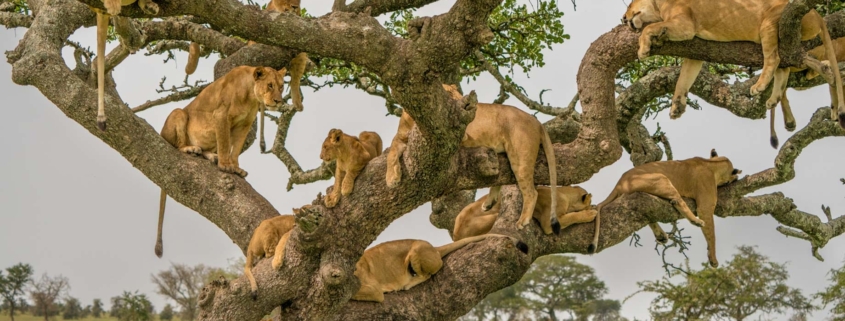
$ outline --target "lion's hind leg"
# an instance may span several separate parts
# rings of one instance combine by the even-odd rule
[[[669,200],[676,209],[695,225],[700,226],[704,226],[704,221],[695,216],[684,201],[678,191],[667,177],[662,174],[654,173],[635,175],[630,181],[629,193],[634,192],[644,192],[650,194]]]
[[[664,230],[656,223],[649,223],[649,225],[648,225],[652,231],[658,243],[665,244],[668,240],[668,236]]]
[[[774,21],[764,21],[764,22],[760,29],[761,43],[763,51],[764,61],[762,71],[758,80],[750,89],[750,94],[753,96],[757,96],[765,90],[773,78],[776,70],[780,62],[778,51],[778,20]]]
[[[645,59],[649,55],[652,44],[661,45],[663,40],[677,41],[692,40],[695,35],[695,27],[689,16],[677,15],[666,21],[654,23],[649,25],[644,28],[639,39],[639,46],[638,55],[639,59]]]
[[[170,113],[165,121],[161,131],[161,136],[170,144],[182,152],[197,155],[202,155],[202,149],[198,146],[189,145],[189,141],[187,131],[189,117],[185,109],[177,108]]]
[[[700,71],[704,61],[684,58],[681,63],[681,69],[679,77],[675,87],[670,114],[670,119],[677,119],[684,113],[687,105],[687,97],[689,90],[695,81]]]
[[[362,280],[362,284],[357,293],[353,294],[352,300],[361,301],[368,301],[379,302],[379,303],[384,301],[384,294],[378,287],[367,284],[363,282],[365,280]]]
[[[558,219],[561,225],[561,230],[562,230],[569,226],[574,224],[592,222],[595,218],[598,212],[593,209],[582,210],[582,211],[566,213],[562,215],[559,215]]]

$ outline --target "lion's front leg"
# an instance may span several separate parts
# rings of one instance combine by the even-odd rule
[[[304,73],[308,58],[306,53],[300,53],[291,61],[290,72],[290,92],[293,104],[295,110],[300,112],[304,110],[302,102],[300,83],[301,78]]]
[[[700,72],[703,62],[704,61],[684,58],[681,64],[681,69],[679,77],[675,87],[675,90],[672,101],[672,105],[670,111],[670,119],[678,119],[685,111],[687,100],[687,96],[690,89]]]
[[[778,52],[778,26],[777,22],[771,22],[765,21],[763,26],[761,26],[761,43],[763,51],[764,61],[761,74],[757,82],[751,87],[750,92],[752,96],[758,95],[764,91],[773,78],[775,72],[778,67],[780,60]]]
[[[676,16],[671,20],[650,24],[644,28],[640,37],[639,42],[638,59],[644,59],[649,56],[652,44],[660,46],[664,40],[677,41],[691,40],[695,35],[695,30],[692,21],[687,16]]]
[[[406,149],[406,143],[400,139],[394,138],[387,156],[387,169],[385,178],[387,186],[391,188],[395,187],[401,180],[402,176],[400,160],[399,159]]]
[[[354,182],[357,177],[360,173],[362,169],[357,169],[355,170],[351,170],[347,171],[342,183],[341,190],[341,195],[346,196],[351,194],[354,188]]]
[[[338,202],[340,197],[341,185],[345,175],[345,172],[341,168],[340,160],[338,159],[336,166],[335,176],[335,180],[334,185],[332,190],[325,199],[324,203],[327,208],[331,208],[335,207]]]

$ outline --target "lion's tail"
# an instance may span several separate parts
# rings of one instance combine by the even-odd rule
[[[161,189],[159,214],[157,232],[157,238],[155,248],[155,253],[157,257],[161,258],[163,253],[162,231],[163,227],[163,223],[166,201],[167,195],[163,189]]]
[[[505,237],[511,239],[516,247],[523,253],[528,253],[528,246],[523,242],[517,238],[505,235],[495,234],[485,234],[476,236],[464,238],[458,241],[441,246],[435,249],[440,253],[441,257],[445,257],[446,255],[467,245],[471,243],[477,242],[485,239],[489,237]]]
[[[198,61],[200,57],[200,48],[199,43],[191,42],[189,46],[189,50],[188,61],[185,68],[186,75],[190,75],[195,72],[198,65]]]
[[[770,143],[773,148],[777,149],[777,148],[779,144],[778,138],[775,129],[775,124],[776,106],[770,109]],[[785,92],[781,94],[785,94]]]
[[[97,55],[98,93],[98,106],[96,122],[98,128],[102,131],[106,131],[106,120],[107,120],[104,109],[104,97],[105,75],[105,45],[109,21],[109,17],[106,13],[97,12]]]
[[[253,259],[254,255],[248,250],[246,257],[246,261],[244,269],[244,275],[248,278],[250,285],[251,293],[250,293],[253,300],[257,300],[257,283],[252,272],[253,263]]]
[[[556,192],[557,180],[556,161],[553,146],[548,133],[542,125],[540,126],[543,136],[543,141],[542,143],[547,160],[549,170],[551,206],[550,211],[552,228],[555,234],[560,234],[561,226],[557,218],[557,196]]]
[[[594,237],[591,243],[588,247],[588,254],[592,254],[596,252],[598,248],[598,241],[600,233],[600,217],[602,208],[613,201],[621,195],[617,188],[615,188],[611,193],[605,200],[598,204],[596,209],[597,211],[595,219],[595,228]]]
[[[836,92],[836,104],[839,106],[831,106],[831,108],[838,108],[838,120],[841,127],[845,129],[845,100],[843,100],[843,96],[842,81],[834,47],[828,29],[824,20],[820,17],[820,26],[822,33],[822,40],[825,47],[825,53],[833,72],[834,78],[834,84]]]

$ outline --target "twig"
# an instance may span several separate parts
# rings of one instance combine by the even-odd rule
[[[183,91],[178,91],[170,95],[152,101],[148,100],[148,101],[136,107],[132,108],[132,111],[136,113],[150,108],[156,106],[162,105],[167,103],[189,99],[197,96],[202,90],[206,88],[209,84],[205,84],[191,88]]]
[[[556,116],[565,116],[570,114],[573,109],[567,108],[562,108],[543,105],[528,98],[525,94],[520,91],[510,82],[505,79],[495,66],[494,66],[487,61],[481,51],[475,51],[475,55],[488,71],[501,85],[508,92],[513,95],[530,109],[549,115]]]

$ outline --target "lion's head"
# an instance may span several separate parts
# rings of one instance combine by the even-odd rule
[[[283,91],[284,77],[286,73],[286,68],[283,68],[278,71],[269,67],[256,67],[253,72],[254,82],[254,95],[266,106],[268,110],[277,111],[283,104],[282,93]]]
[[[338,146],[340,146],[344,134],[341,130],[337,129],[331,129],[328,134],[322,145],[320,156],[321,160],[327,162],[337,158],[336,151]]]
[[[592,195],[583,188],[579,186],[571,186],[575,191],[576,198],[575,202],[570,203],[568,211],[571,212],[575,212],[585,210],[590,208],[592,199],[591,200]]]
[[[282,13],[285,12],[291,12],[297,15],[300,15],[300,0],[272,0],[268,5],[267,10],[270,10]]]
[[[627,10],[622,19],[622,24],[627,24],[634,29],[642,29],[647,23],[657,22],[662,20],[659,10],[655,0],[633,0],[628,7]]]
[[[721,186],[738,180],[738,176],[743,172],[735,168],[734,168],[731,162],[727,157],[719,156],[715,150],[716,149],[711,149],[711,156],[709,160],[719,162],[719,166],[715,168],[714,172],[716,180],[717,186]]]
[[[443,265],[441,254],[427,243],[415,242],[405,258],[405,264],[411,279],[403,289],[407,290],[427,280],[441,269]]]

